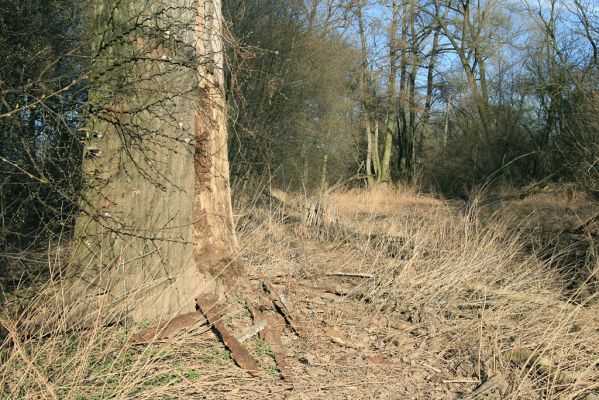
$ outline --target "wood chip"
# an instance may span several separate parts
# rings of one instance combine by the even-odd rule
[[[357,349],[357,346],[354,345],[347,341],[340,332],[334,329],[328,328],[327,328],[323,331],[325,335],[331,339],[331,341],[341,346],[347,347],[350,348]]]
[[[251,327],[238,337],[237,340],[241,343],[242,343],[254,336],[257,335],[264,330],[267,326],[267,321],[263,319],[262,319],[258,321]]]
[[[225,326],[222,320],[223,313],[222,308],[218,305],[215,297],[210,295],[200,295],[196,300],[201,312],[205,315],[207,319],[218,333],[222,341],[230,352],[233,359],[241,368],[247,370],[252,376],[261,376],[264,374],[259,370],[257,362]]]
[[[388,366],[393,365],[397,365],[397,363],[379,356],[363,356],[364,360],[373,365],[386,365]]]

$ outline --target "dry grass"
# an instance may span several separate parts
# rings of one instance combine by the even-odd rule
[[[365,269],[377,277],[370,294],[373,309],[388,316],[418,321],[425,327],[430,338],[429,345],[445,357],[460,352],[470,353],[476,360],[478,378],[501,374],[510,386],[503,396],[515,398],[537,395],[546,398],[578,398],[597,389],[599,382],[599,310],[596,293],[582,304],[574,304],[564,290],[562,280],[548,264],[526,250],[522,220],[511,220],[501,213],[481,222],[476,209],[462,216],[437,207],[432,212],[396,218],[387,214],[383,224],[387,233],[404,238],[403,259],[374,262]],[[355,216],[347,212],[348,224],[356,224]],[[376,197],[379,203],[386,203],[380,194]],[[518,356],[526,355],[523,360],[517,360]]]
[[[361,213],[391,215],[401,213],[405,213],[406,209],[420,208],[427,209],[433,207],[445,207],[443,202],[429,195],[419,194],[414,188],[408,187],[383,186],[368,191],[353,189],[355,190],[339,191],[335,192],[326,197],[326,201],[329,206],[346,215],[353,215]]]
[[[599,307],[596,293],[581,303],[572,301],[558,273],[524,246],[528,232],[504,214],[482,220],[475,209],[466,216],[433,197],[422,196],[411,190],[390,189],[373,192],[348,191],[320,199],[336,214],[343,233],[324,236],[315,231],[311,234],[285,221],[282,210],[263,203],[240,211],[239,232],[243,255],[251,272],[258,271],[272,277],[287,293],[310,334],[306,341],[288,335],[283,339],[290,351],[289,362],[297,378],[292,390],[279,381],[267,351],[257,340],[249,345],[268,371],[267,377],[257,380],[235,367],[224,349],[206,326],[158,343],[133,347],[127,340],[134,331],[121,326],[104,327],[98,324],[81,331],[56,330],[42,337],[40,333],[19,331],[24,321],[14,314],[3,312],[1,323],[10,334],[0,347],[0,399],[28,398],[93,399],[122,398],[366,398],[456,398],[466,396],[492,376],[497,385],[484,395],[493,398],[581,399],[599,391]],[[350,349],[331,344],[323,333],[325,327],[335,327],[356,345]],[[352,279],[326,276],[333,271],[372,273],[373,279]],[[385,367],[370,365],[364,360],[374,356],[390,361]],[[316,362],[307,366],[297,360],[306,353],[315,354]],[[335,287],[342,295],[328,293],[324,287]]]

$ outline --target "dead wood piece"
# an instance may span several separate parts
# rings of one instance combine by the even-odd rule
[[[146,343],[155,340],[161,340],[166,339],[182,329],[188,329],[206,324],[206,320],[199,312],[190,312],[192,313],[182,314],[172,319],[162,326],[155,327],[144,330],[134,335],[129,341],[134,344]]]
[[[273,353],[275,362],[279,369],[282,379],[288,381],[292,381],[292,373],[285,359],[287,351],[281,340],[281,336],[284,326],[284,322],[282,318],[273,312],[268,312],[264,313],[257,310],[256,317],[260,320],[266,321],[266,328],[260,333],[260,337],[268,343]]]
[[[291,305],[288,300],[286,296],[283,292],[279,292],[279,297],[282,303],[290,315],[293,314],[293,310]]]
[[[328,328],[323,331],[326,336],[330,338],[332,342],[344,347],[352,348],[353,349],[357,349],[357,346],[356,346],[351,343],[338,331],[334,329]]]
[[[277,291],[271,283],[267,279],[263,277],[262,282],[263,289],[271,300],[277,310],[285,319],[287,323],[297,335],[301,337],[306,337],[305,333],[303,329],[300,325],[299,320],[296,315],[292,315],[287,299],[283,300]]]
[[[500,374],[496,374],[488,379],[477,387],[474,391],[470,393],[469,398],[478,398],[483,395],[496,388],[503,392],[507,383],[504,377]]]
[[[221,307],[218,305],[214,296],[206,295],[200,295],[195,299],[201,311],[220,336],[221,340],[230,352],[233,359],[241,368],[246,370],[253,376],[262,376],[263,374],[259,369],[256,361],[226,327],[222,321],[223,312]]]
[[[261,320],[257,320],[255,324],[239,336],[237,339],[240,343],[242,343],[254,336],[257,335],[264,330],[267,326],[267,321],[263,319]]]
[[[379,365],[390,366],[397,365],[399,364],[392,361],[379,356],[363,356],[364,360],[373,365]]]
[[[332,273],[327,273],[326,276],[333,277],[354,277],[361,278],[370,279],[374,278],[374,275],[366,273],[350,272],[334,272]]]

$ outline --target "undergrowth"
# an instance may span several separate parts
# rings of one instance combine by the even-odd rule
[[[414,191],[403,192],[378,190],[373,192],[350,191],[332,194],[320,200],[335,216],[336,226],[328,229],[325,237],[317,232],[321,227],[297,230],[297,221],[290,224],[281,206],[264,201],[253,201],[251,207],[238,207],[238,229],[243,256],[252,269],[294,280],[304,280],[333,271],[363,272],[372,275],[357,286],[362,296],[350,300],[363,303],[368,312],[418,327],[414,331],[438,357],[450,364],[455,354],[468,354],[472,361],[474,378],[482,383],[494,377],[505,398],[581,399],[599,391],[599,306],[596,294],[582,298],[565,289],[565,281],[550,264],[526,247],[525,221],[513,219],[503,214],[482,218],[476,205],[462,212],[431,196],[420,196]],[[35,310],[21,314],[22,308],[5,307],[0,322],[7,335],[0,347],[0,399],[30,399],[187,398],[209,390],[218,390],[219,381],[235,382],[238,387],[251,387],[253,380],[239,370],[232,376],[230,355],[220,344],[196,333],[185,333],[159,343],[137,346],[129,342],[133,330],[117,324],[108,327],[97,324],[84,330],[57,329],[53,331],[35,330]],[[251,348],[259,356],[272,358],[272,350],[257,338]],[[592,257],[585,261],[596,274],[597,260]]]

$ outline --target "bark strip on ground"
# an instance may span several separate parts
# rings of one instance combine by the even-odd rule
[[[211,295],[200,295],[195,299],[201,311],[220,336],[221,340],[230,352],[233,359],[241,368],[247,370],[252,376],[261,376],[262,372],[259,370],[257,362],[226,327],[222,321],[223,313],[222,307],[218,305],[215,297]]]

